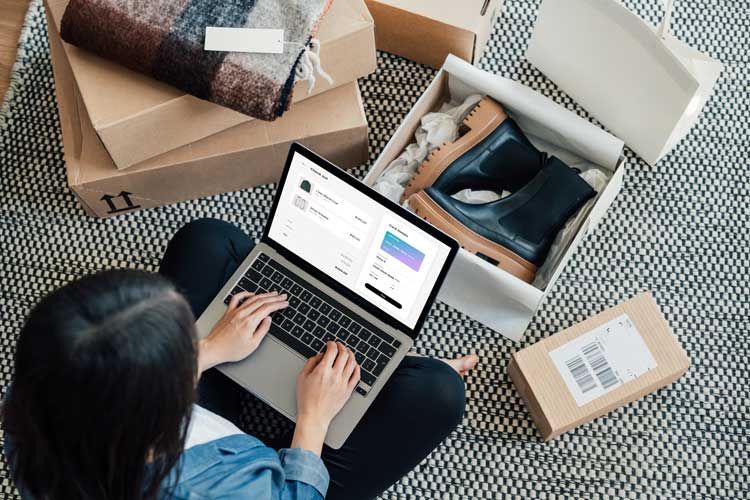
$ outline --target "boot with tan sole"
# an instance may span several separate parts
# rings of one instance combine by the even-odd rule
[[[406,187],[401,199],[401,204],[412,195],[431,186],[444,192],[452,194],[466,188],[481,189],[489,187],[504,190],[515,191],[531,180],[544,165],[546,155],[537,150],[529,141],[512,118],[507,116],[501,105],[489,97],[484,97],[465,119],[462,128],[465,132],[455,142],[445,143],[431,152],[420,166]]]
[[[456,200],[446,193],[433,187],[421,191],[409,199],[410,206],[417,214],[458,241],[464,249],[529,283],[533,281],[539,268],[544,262],[555,237],[565,224],[597,192],[572,169],[555,157],[550,157],[546,166],[526,185],[505,198],[486,204],[469,204]]]

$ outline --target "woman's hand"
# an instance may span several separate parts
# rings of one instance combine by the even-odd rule
[[[320,456],[324,439],[331,421],[347,402],[360,379],[360,369],[351,350],[340,343],[328,342],[325,351],[309,359],[298,378],[297,385],[297,422],[291,447],[309,449]]]
[[[241,292],[233,296],[225,313],[215,326],[208,336],[200,341],[199,354],[199,371],[202,372],[221,363],[239,361],[245,358],[255,351],[269,330],[271,323],[270,314],[288,306],[287,295],[280,295],[274,292],[257,295],[247,292]]]

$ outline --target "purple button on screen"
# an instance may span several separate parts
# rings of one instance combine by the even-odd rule
[[[425,255],[421,252],[406,242],[390,232],[386,232],[383,240],[381,244],[381,249],[414,270],[418,271],[424,259]]]

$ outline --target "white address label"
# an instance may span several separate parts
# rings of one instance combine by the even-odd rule
[[[243,52],[258,53],[284,53],[284,29],[229,28],[225,27],[207,27],[204,45],[204,50],[211,51]]]
[[[550,357],[566,384],[578,406],[582,406],[657,367],[656,362],[640,334],[626,313],[606,323],[549,352]]]

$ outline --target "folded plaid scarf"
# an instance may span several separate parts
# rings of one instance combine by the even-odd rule
[[[289,107],[292,88],[297,77],[313,78],[311,68],[318,62],[315,51],[319,46],[314,38],[320,21],[333,0],[101,0],[70,0],[62,20],[61,35],[64,40],[135,70],[165,82],[199,98],[208,100],[260,119],[272,120],[282,115]],[[286,41],[283,54],[235,53],[204,51],[205,29],[210,26],[227,27],[284,29]]]

